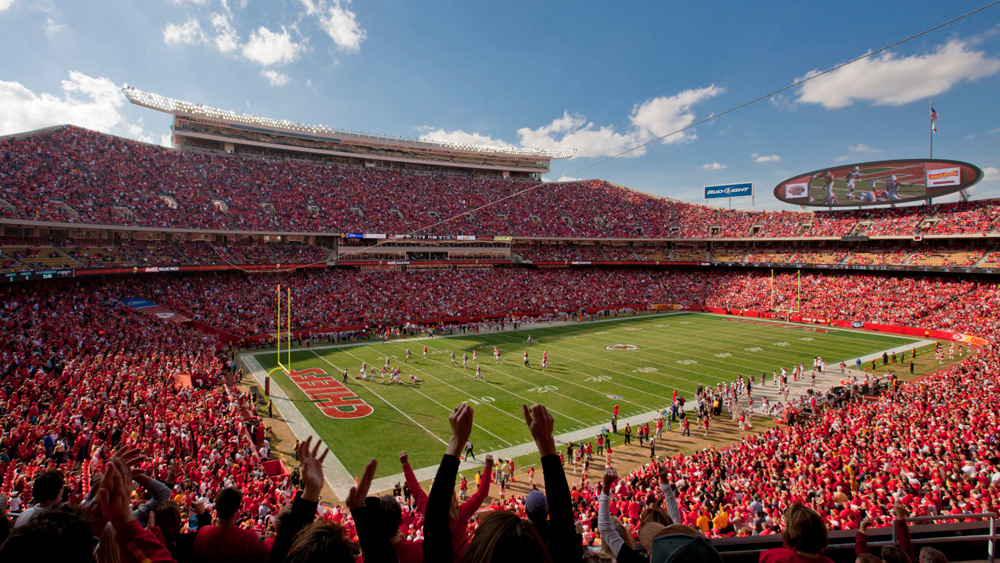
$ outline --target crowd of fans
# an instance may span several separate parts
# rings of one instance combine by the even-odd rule
[[[150,227],[300,232],[365,233],[506,236],[672,238],[722,238],[868,235],[979,234],[1000,230],[998,206],[991,200],[916,207],[809,212],[737,211],[658,198],[599,180],[547,184],[537,187],[527,181],[467,177],[314,164],[276,159],[180,152],[71,127],[0,141],[0,200],[0,216],[17,219]]]
[[[996,341],[995,311],[1000,294],[996,284],[961,278],[801,275],[779,274],[772,285],[764,273],[735,271],[551,270],[518,269],[450,272],[329,272],[274,276],[236,274],[18,284],[0,288],[0,490],[21,513],[0,552],[0,559],[20,560],[42,551],[60,560],[78,561],[114,547],[123,561],[349,561],[360,549],[370,561],[508,560],[529,554],[539,561],[581,561],[585,545],[604,544],[621,561],[645,549],[658,562],[682,545],[705,560],[720,560],[707,537],[783,533],[789,548],[820,555],[826,545],[825,530],[893,525],[896,504],[915,515],[989,512],[1000,502],[1000,417],[994,396],[1000,389],[1000,348],[992,343],[952,368],[871,400],[851,401],[790,427],[780,426],[725,447],[664,457],[618,478],[610,472],[603,481],[568,483],[552,436],[553,418],[543,406],[525,407],[524,418],[540,454],[546,491],[496,500],[467,527],[451,508],[459,457],[472,432],[473,409],[461,404],[450,417],[453,433],[423,510],[397,497],[367,497],[376,462],[371,462],[341,509],[326,510],[316,519],[324,456],[307,441],[298,448],[299,471],[275,482],[261,468],[262,442],[249,397],[225,383],[233,368],[211,339],[184,326],[135,312],[118,302],[126,294],[151,298],[250,334],[258,329],[253,307],[279,280],[304,299],[322,296],[337,302],[311,308],[391,315],[397,309],[413,316],[475,311],[503,314],[528,305],[541,309],[622,302],[677,302],[762,310],[801,299],[802,315],[961,330]],[[788,560],[766,551],[762,561]]]

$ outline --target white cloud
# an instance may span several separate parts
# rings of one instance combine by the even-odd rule
[[[451,131],[447,131],[443,129],[434,129],[427,127],[419,128],[424,132],[418,137],[422,140],[452,143],[463,145],[471,145],[497,147],[511,147],[512,145],[501,140],[495,139],[489,136],[476,133],[467,133],[459,130]]]
[[[757,153],[755,153],[750,156],[756,163],[781,162],[781,158],[778,154],[766,155],[760,155]]]
[[[272,69],[263,69],[260,74],[273,86],[284,86],[290,81],[289,77],[285,74]]]
[[[620,132],[610,125],[598,126],[582,115],[566,111],[549,123],[536,128],[524,127],[517,130],[518,146],[525,148],[536,148],[550,150],[576,150],[577,157],[601,157],[619,154],[638,145],[649,142],[690,125],[697,119],[691,109],[695,105],[724,91],[713,85],[706,88],[686,90],[675,95],[655,98],[634,106],[629,116],[630,127],[626,131]],[[461,131],[448,131],[423,127],[421,138],[487,146],[512,146],[511,144],[489,136]],[[694,133],[686,132],[662,139],[663,144],[694,140]],[[637,157],[645,154],[646,148],[642,147],[623,155],[629,157]],[[302,0],[305,4],[311,0]]]
[[[173,148],[173,142],[171,133],[168,133],[161,135],[159,143],[162,146],[169,148]]]
[[[256,31],[252,32],[247,43],[242,46],[241,52],[244,58],[257,63],[265,67],[275,65],[281,65],[294,62],[305,49],[304,45],[295,43],[286,29],[282,27],[280,32],[272,31],[261,25]]]
[[[572,182],[581,181],[579,180],[581,179],[573,177],[564,175],[559,177],[557,181],[560,182]]]
[[[0,122],[0,135],[21,132],[61,124],[71,124],[90,129],[111,133],[125,134],[146,141],[152,140],[145,134],[141,120],[130,123],[120,111],[126,100],[120,91],[120,86],[105,77],[92,77],[77,71],[71,71],[68,79],[61,82],[62,96],[48,93],[37,94],[18,82],[0,81],[0,107],[4,107],[4,117]]]
[[[320,26],[333,40],[339,49],[348,52],[358,52],[362,43],[367,37],[367,33],[357,20],[356,14],[347,8],[351,5],[350,0],[333,0],[329,2],[325,0],[300,0],[306,10],[306,14],[317,18]]]
[[[163,30],[163,36],[165,44],[178,44],[195,45],[204,42],[205,36],[198,21],[193,18],[191,18],[181,25],[170,23]]]
[[[47,17],[46,22],[44,27],[46,35],[51,39],[61,35],[67,28],[67,26],[58,22],[51,17]]]
[[[664,96],[652,99],[635,106],[630,117],[631,123],[638,128],[642,138],[653,138],[663,136],[690,125],[695,121],[695,115],[690,111],[691,107],[721,93],[725,90],[714,85],[705,88],[688,90],[681,92],[674,96]],[[697,138],[693,133],[685,132],[669,136],[662,140],[663,145]]]
[[[719,170],[727,168],[727,165],[716,162],[712,162],[714,163],[706,164],[702,165],[702,168],[708,170]]]
[[[972,50],[970,42],[954,39],[936,49],[933,53],[901,57],[889,52],[862,60],[810,81],[800,87],[796,102],[819,104],[829,110],[848,106],[857,101],[868,101],[875,105],[900,105],[927,98],[950,90],[953,85],[963,81],[970,81],[993,75],[1000,71],[1000,60],[987,57],[984,52]],[[802,78],[818,75],[819,71],[813,70]]]
[[[637,131],[623,134],[616,132],[612,126],[604,126],[597,128],[582,115],[564,112],[563,116],[557,118],[547,125],[534,129],[525,127],[517,131],[521,147],[554,150],[565,150],[576,149],[578,157],[594,157],[618,154],[639,143],[640,138]],[[636,157],[645,153],[645,147],[629,153],[625,156]]]
[[[213,41],[217,49],[223,53],[228,53],[238,48],[239,44],[239,39],[237,33],[230,20],[227,16],[219,13],[213,13],[210,20],[215,33]]]
[[[863,143],[858,144],[849,147],[849,151],[857,153],[872,154],[880,153],[883,151],[880,149],[874,148],[867,145]]]
[[[696,119],[691,107],[723,92],[723,88],[712,85],[706,88],[686,90],[675,95],[658,97],[635,105],[629,116],[630,128],[624,132],[617,132],[613,126],[607,125],[598,127],[583,115],[566,112],[548,124],[536,129],[525,127],[517,131],[521,147],[556,150],[577,149],[577,157],[598,157],[615,155],[640,144],[648,142],[688,126]],[[667,144],[696,139],[696,134],[685,132],[665,137],[661,142]],[[628,157],[642,156],[647,150],[643,147],[624,155]]]
[[[994,182],[1000,180],[1000,169],[993,167],[986,167],[982,169],[984,173],[983,182]]]
[[[0,0],[0,12],[6,11],[7,10],[13,5],[14,1],[15,0]]]

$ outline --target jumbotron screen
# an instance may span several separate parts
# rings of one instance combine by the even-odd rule
[[[776,198],[787,203],[805,206],[837,207],[891,204],[924,200],[940,197],[970,187],[982,179],[983,171],[970,163],[948,160],[916,160],[892,160],[840,165],[803,174],[790,178],[777,185],[773,192]]]

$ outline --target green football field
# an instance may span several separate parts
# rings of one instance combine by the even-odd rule
[[[556,435],[609,423],[614,405],[619,405],[622,419],[667,407],[674,389],[690,400],[698,384],[712,385],[733,380],[738,372],[758,374],[803,363],[808,367],[818,354],[832,367],[840,362],[908,343],[912,340],[876,334],[682,312],[565,326],[535,325],[520,331],[428,338],[362,345],[293,350],[292,358],[294,372],[317,368],[330,375],[310,375],[310,382],[333,378],[340,382],[345,368],[349,373],[347,389],[373,409],[367,416],[352,419],[330,418],[320,410],[321,403],[311,399],[288,377],[278,371],[273,378],[351,474],[358,475],[371,456],[380,459],[379,476],[398,472],[397,454],[406,449],[415,468],[437,465],[451,431],[446,417],[461,401],[475,406],[475,426],[472,437],[478,455],[531,442],[520,405],[538,402],[548,406],[556,420]],[[392,366],[403,366],[403,386],[355,380],[363,362],[380,369],[388,356]],[[277,366],[274,351],[254,354],[265,371]],[[485,381],[474,381],[473,350],[477,350]],[[504,364],[494,365],[493,345],[499,346]],[[538,369],[543,352],[549,351],[548,371]],[[522,352],[528,349],[531,368],[523,367]],[[469,369],[462,369],[462,353],[469,355]],[[456,353],[457,367],[451,367],[450,352]],[[410,373],[424,382],[410,385]],[[412,359],[404,364],[406,348],[412,351]],[[429,348],[426,359],[422,354],[424,344]]]

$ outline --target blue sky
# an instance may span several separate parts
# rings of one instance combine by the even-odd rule
[[[793,174],[838,163],[927,156],[930,100],[938,112],[935,157],[972,161],[988,173],[973,197],[1000,197],[1000,5],[877,56],[618,159],[576,173],[603,158],[729,108],[986,4],[986,0],[942,2],[504,2],[371,2],[342,0],[103,0],[0,0],[0,31],[6,51],[0,74],[0,135],[66,122],[162,144],[170,123],[168,116],[128,104],[117,90],[124,84],[183,100],[277,118],[400,136],[557,149],[576,148],[579,156],[554,163],[550,177],[600,178],[658,194],[700,203],[704,186],[747,180],[755,182],[757,208],[788,208],[770,195],[774,185]]]

